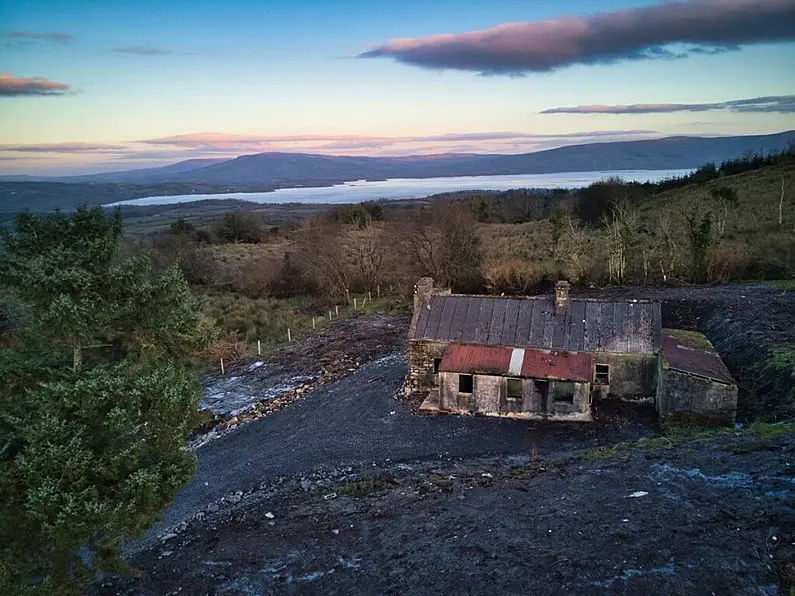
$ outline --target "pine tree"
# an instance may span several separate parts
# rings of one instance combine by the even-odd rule
[[[9,291],[30,310],[29,322],[0,354],[0,593],[26,592],[79,593],[98,570],[123,569],[118,548],[122,540],[134,537],[149,526],[193,473],[194,458],[182,448],[196,421],[199,384],[187,365],[189,356],[208,342],[212,331],[183,277],[175,268],[155,277],[147,254],[121,260],[117,251],[122,229],[119,212],[108,215],[102,209],[81,208],[70,217],[58,212],[43,216],[24,213],[16,218],[13,230],[0,236],[0,279]]]

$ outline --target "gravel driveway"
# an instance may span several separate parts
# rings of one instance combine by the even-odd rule
[[[156,536],[188,519],[200,509],[230,493],[253,490],[280,477],[308,473],[318,469],[374,462],[427,460],[442,457],[467,457],[495,454],[533,453],[546,456],[638,438],[653,431],[653,412],[631,410],[604,414],[593,423],[547,423],[467,416],[425,416],[414,414],[407,406],[392,398],[406,375],[406,359],[402,354],[388,356],[367,364],[351,375],[309,393],[285,409],[234,430],[197,450],[198,470],[194,478],[177,496],[175,502],[144,537],[128,545],[127,552],[134,552],[149,545]]]

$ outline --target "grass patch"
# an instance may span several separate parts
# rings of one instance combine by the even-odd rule
[[[768,285],[774,289],[781,291],[795,291],[795,279],[791,280],[775,280],[767,282]]]
[[[586,452],[582,455],[581,459],[585,461],[599,461],[610,460],[629,461],[631,458],[631,452],[630,445],[624,442],[620,442],[612,446],[592,449]]]
[[[788,346],[774,349],[772,353],[772,365],[778,372],[786,372],[790,371],[795,373],[795,346]]]
[[[640,439],[635,443],[635,447],[642,449],[671,449],[675,446],[675,442],[668,437],[664,436],[659,436],[657,437],[645,437]]]
[[[787,422],[770,423],[760,422],[752,423],[747,429],[743,429],[740,433],[766,439],[770,439],[782,436],[788,434],[795,434],[795,421],[789,421]]]
[[[396,485],[397,483],[392,475],[386,474],[382,474],[374,476],[360,479],[349,482],[337,488],[336,492],[340,494],[356,497],[364,497],[369,495],[386,489]]]
[[[674,441],[685,439],[705,438],[709,438],[731,433],[732,429],[718,424],[712,419],[706,416],[695,414],[675,414],[666,416],[661,423],[664,436]]]
[[[246,343],[255,347],[258,339],[265,346],[286,342],[289,328],[293,339],[312,327],[311,303],[310,299],[253,299],[234,293],[212,293],[207,295],[210,316],[214,319],[224,335]],[[317,316],[316,327],[321,327],[328,322],[327,317]]]

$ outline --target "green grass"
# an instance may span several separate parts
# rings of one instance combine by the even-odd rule
[[[332,307],[328,309],[318,304],[308,297],[281,299],[264,298],[256,299],[232,292],[213,292],[206,294],[209,315],[215,320],[223,336],[246,343],[251,354],[256,353],[257,341],[261,342],[263,349],[288,342],[288,328],[293,341],[307,334],[319,331],[329,325],[329,310],[332,310],[332,322],[338,319],[364,314],[385,313],[390,314],[408,312],[408,301],[400,301],[394,298],[368,299],[362,307],[361,303],[365,296],[357,296],[357,309],[350,305],[339,305],[338,312]],[[312,324],[313,316],[315,321],[314,330]]]
[[[352,481],[337,487],[336,492],[340,494],[356,497],[363,497],[381,491],[397,484],[394,478],[388,474],[380,474],[373,476]]]
[[[788,434],[795,434],[795,421],[785,421],[781,422],[773,423],[757,422],[753,423],[746,428],[741,430],[740,433],[767,439],[779,437]]]
[[[795,291],[795,279],[791,280],[775,280],[767,282],[768,285],[777,290],[782,291]]]
[[[586,452],[581,456],[582,460],[591,462],[596,461],[614,460],[627,461],[631,458],[631,446],[627,443],[621,442],[611,446],[592,449]]]

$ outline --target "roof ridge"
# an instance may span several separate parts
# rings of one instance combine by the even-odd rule
[[[554,294],[531,295],[504,295],[470,294],[446,293],[444,294],[432,294],[430,298],[440,298],[451,297],[500,299],[505,300],[542,300],[542,299],[555,300]],[[569,301],[607,303],[650,304],[661,304],[661,300],[647,299],[636,299],[624,298],[620,299],[600,298],[584,297],[570,294]]]

